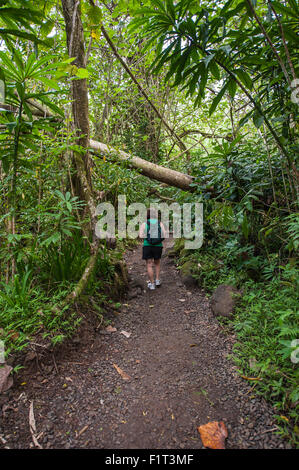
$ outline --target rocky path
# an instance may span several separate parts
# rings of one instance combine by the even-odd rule
[[[140,246],[133,251],[129,251],[126,256],[127,265],[135,286],[114,321],[115,331],[99,331],[92,337],[81,337],[46,366],[39,362],[37,372],[25,370],[21,373],[15,386],[0,397],[2,413],[0,420],[0,448],[27,448],[39,446],[46,448],[159,449],[202,449],[202,442],[196,427],[212,421],[224,421],[229,432],[225,447],[237,449],[262,448],[282,448],[289,447],[274,433],[275,427],[273,412],[263,399],[256,397],[251,385],[239,376],[233,363],[229,358],[235,339],[224,331],[210,311],[209,303],[202,291],[186,289],[172,260],[166,257],[162,259],[161,277],[163,285],[154,291],[146,291],[147,278]],[[34,416],[36,430],[33,438],[29,425],[29,408]]]

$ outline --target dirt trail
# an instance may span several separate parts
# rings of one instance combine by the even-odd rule
[[[262,399],[255,396],[250,384],[238,376],[233,362],[229,359],[235,339],[224,331],[211,313],[208,300],[200,290],[188,291],[181,282],[179,273],[171,259],[163,257],[161,274],[162,286],[154,291],[146,291],[147,278],[140,247],[126,254],[126,260],[131,277],[144,285],[140,294],[123,304],[120,314],[115,316],[116,333],[98,332],[92,338],[81,336],[64,353],[56,356],[55,364],[41,365],[38,372],[23,371],[13,389],[0,396],[2,415],[0,419],[0,447],[19,448],[28,448],[32,446],[28,417],[30,404],[33,400],[37,442],[44,448],[163,449],[198,449],[203,447],[197,427],[212,420],[225,421],[228,431],[226,448],[282,448],[289,447],[272,431],[275,427],[272,409]],[[129,381],[122,378],[115,365],[129,376]],[[130,334],[129,338],[121,334],[122,330]]]

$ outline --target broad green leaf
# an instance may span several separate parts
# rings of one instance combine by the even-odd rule
[[[242,69],[238,69],[234,71],[236,72],[235,73],[239,79],[247,89],[252,90],[253,86],[253,84],[252,80],[248,74],[247,72],[246,72]]]
[[[90,27],[98,26],[101,24],[102,20],[102,11],[100,7],[96,6],[90,6],[87,11],[87,16],[89,24]]]
[[[24,110],[26,114],[31,121],[33,120],[32,113],[28,105],[24,102],[23,105]]]
[[[4,38],[7,36],[14,36],[29,40],[40,44],[47,45],[47,42],[42,40],[40,40],[33,34],[18,30],[19,29],[12,29],[0,28],[0,36],[3,36]]]
[[[239,128],[240,128],[244,125],[251,119],[252,115],[254,112],[254,110],[249,111],[243,118],[239,121]]]
[[[294,11],[295,12],[299,13],[299,9],[298,4],[296,1],[297,0],[288,0],[289,3]]]
[[[40,29],[40,33],[44,36],[46,36],[51,33],[55,25],[55,22],[51,19],[42,24],[42,25]]]
[[[60,87],[56,80],[49,79],[45,77],[39,77],[39,81],[40,81],[45,85],[48,87],[58,91],[60,91]]]
[[[220,80],[220,71],[218,66],[215,60],[213,59],[209,64],[209,69],[213,76],[218,80]]]
[[[228,85],[228,90],[231,97],[232,98],[234,98],[237,88],[237,84],[235,80],[232,77],[230,80],[229,78]]]
[[[253,121],[256,128],[260,128],[264,121],[264,116],[260,115],[259,113],[255,112],[253,117]]]
[[[281,3],[276,1],[272,1],[271,3],[276,11],[283,14],[284,15],[289,16],[293,18],[298,21],[298,8],[295,9],[287,7]]]
[[[16,127],[17,127],[18,123],[16,122],[10,122],[5,124],[8,129],[11,134]]]
[[[3,52],[4,51],[0,51],[0,58],[5,65],[7,67],[5,68],[2,67],[3,72],[9,76],[10,77],[18,81],[22,81],[22,72],[17,69],[12,62],[11,58],[7,56],[9,55],[8,54]]]
[[[225,93],[228,87],[228,83],[225,83],[224,85],[218,94],[213,100],[212,104],[210,107],[209,112],[209,116],[211,116],[214,112]]]
[[[5,8],[0,8],[0,15],[4,20],[13,19],[17,22],[25,18],[35,23],[40,23],[43,17],[42,13],[36,10],[27,8],[22,8],[22,15],[20,15],[20,10],[19,8],[7,7],[3,7]]]
[[[169,54],[172,49],[176,46],[177,41],[174,41],[156,58],[151,67],[154,72],[157,73],[161,68],[165,62],[169,60]]]
[[[175,23],[176,19],[176,17],[175,8],[172,0],[166,0],[166,8],[167,12],[170,16],[173,22]]]
[[[213,61],[215,54],[210,54],[206,56],[203,60],[203,63],[206,65],[207,69],[211,61]]]
[[[80,79],[85,79],[89,77],[89,73],[87,69],[85,68],[78,68],[76,74],[76,76]]]

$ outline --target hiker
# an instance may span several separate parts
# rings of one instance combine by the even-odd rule
[[[152,290],[161,285],[160,274],[161,259],[163,247],[162,243],[166,236],[166,231],[164,226],[158,219],[158,211],[152,208],[147,210],[147,222],[142,224],[140,228],[140,238],[144,238],[142,257],[146,262],[147,272],[149,277],[148,288]],[[154,267],[155,265],[156,278],[154,281]]]

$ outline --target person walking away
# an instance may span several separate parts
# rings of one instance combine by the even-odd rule
[[[140,238],[144,238],[142,253],[142,259],[146,261],[147,272],[149,277],[148,289],[153,290],[161,285],[160,274],[162,252],[163,250],[163,243],[162,243],[166,236],[166,231],[164,226],[158,219],[158,212],[152,208],[147,210],[147,221],[140,226]],[[154,266],[155,268],[155,279],[154,276]]]

